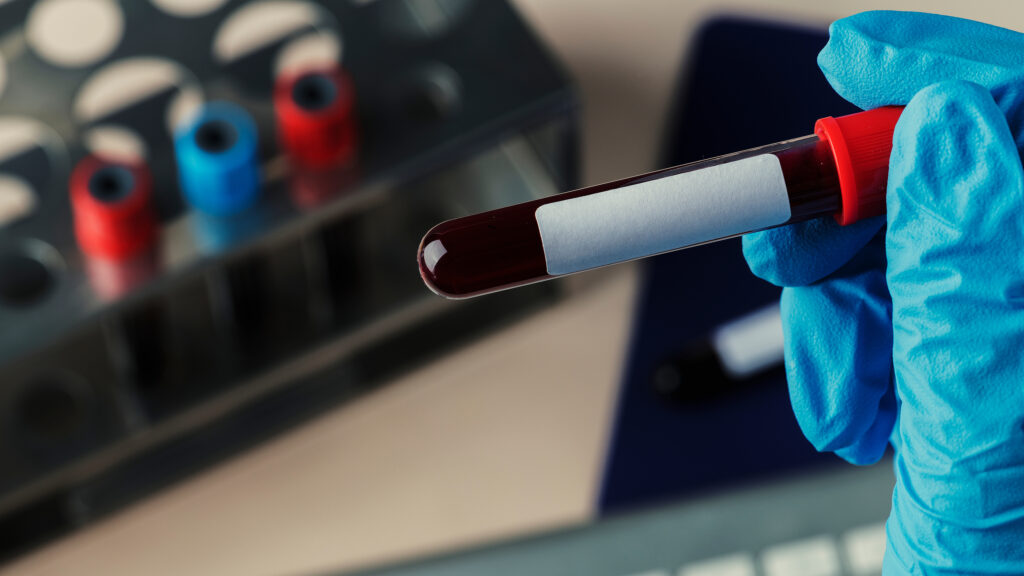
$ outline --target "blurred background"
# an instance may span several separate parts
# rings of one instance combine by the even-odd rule
[[[786,396],[776,289],[751,277],[733,240],[463,302],[446,302],[423,287],[413,258],[420,237],[434,223],[587,185],[811,133],[815,118],[855,111],[832,92],[814,65],[831,20],[867,9],[925,10],[1021,28],[1024,8],[997,2],[772,0],[755,3],[575,0],[10,0],[0,3],[0,574],[582,574],[602,576],[879,575],[892,480],[889,461],[859,469],[813,451],[797,429]]]

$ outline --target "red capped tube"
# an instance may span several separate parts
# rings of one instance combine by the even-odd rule
[[[340,68],[331,67],[284,74],[277,80],[274,91],[274,104],[277,121],[278,138],[281,146],[296,164],[306,168],[324,169],[346,164],[355,157],[357,138],[355,112],[355,95],[351,80]]]
[[[106,159],[91,155],[82,159],[73,170],[69,184],[75,234],[82,251],[92,257],[116,261],[130,258],[143,252],[153,245],[156,233],[156,225],[152,207],[152,183],[149,169],[142,162]]]
[[[636,259],[820,217],[834,217],[842,226],[883,212],[893,132],[902,108],[888,107],[837,118],[819,119],[813,135],[658,171],[441,223],[427,232],[417,253],[421,277],[434,292],[450,298],[470,297],[621,262]]]

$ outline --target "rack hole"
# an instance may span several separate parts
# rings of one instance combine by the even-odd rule
[[[0,228],[23,219],[32,215],[35,210],[38,199],[35,192],[29,184],[19,177],[0,173]]]
[[[49,268],[40,260],[29,254],[15,252],[0,255],[0,304],[16,307],[28,307],[41,301],[50,291],[54,283],[54,278]]]
[[[113,51],[120,42],[124,31],[124,16],[118,3],[112,0],[42,0],[34,5],[28,15],[25,28],[27,41],[37,54],[49,63],[63,67],[79,67],[91,65],[101,60]]]
[[[225,4],[227,0],[151,0],[151,2],[163,11],[171,15],[185,18],[202,16],[210,13],[220,8]]]

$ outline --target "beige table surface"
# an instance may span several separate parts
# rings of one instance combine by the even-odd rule
[[[583,521],[590,517],[626,339],[636,281],[635,268],[626,266],[590,279],[577,297],[426,365],[385,388],[144,501],[92,527],[39,550],[0,570],[1,574],[300,574],[390,561],[527,532],[542,527]],[[581,85],[585,104],[585,180],[591,184],[651,168],[678,60],[697,22],[723,5],[709,0],[515,0],[524,13],[567,64]],[[1006,2],[918,1],[862,2],[831,0],[773,0],[741,4],[731,11],[780,16],[808,23],[823,23],[841,15],[871,8],[917,9],[954,14],[1024,29],[1024,5]]]

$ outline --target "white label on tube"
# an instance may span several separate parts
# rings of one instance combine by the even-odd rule
[[[567,274],[668,251],[686,246],[784,223],[791,217],[788,194],[779,159],[770,153],[703,169],[635,184],[621,188],[542,205],[535,214],[543,245],[548,275]]]

